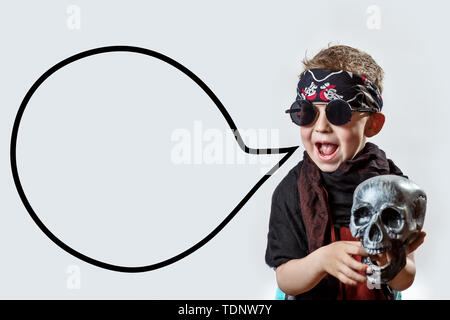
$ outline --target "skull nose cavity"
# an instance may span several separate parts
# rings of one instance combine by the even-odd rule
[[[382,232],[379,227],[375,224],[374,224],[370,227],[368,236],[371,242],[375,242],[376,243],[381,241],[382,239]]]

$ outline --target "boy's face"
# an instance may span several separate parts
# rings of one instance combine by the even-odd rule
[[[375,133],[368,132],[368,127],[372,125],[371,113],[365,112],[353,112],[351,121],[342,126],[336,126],[329,123],[326,117],[325,110],[326,103],[315,102],[313,103],[317,108],[319,113],[315,122],[307,126],[301,126],[300,129],[302,141],[306,151],[315,164],[324,172],[332,172],[336,170],[342,162],[353,158],[358,152],[364,148],[366,141],[366,136],[371,136],[377,133],[381,128]],[[322,144],[326,142],[330,145]]]

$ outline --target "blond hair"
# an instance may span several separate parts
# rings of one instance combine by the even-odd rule
[[[369,54],[358,49],[344,45],[334,45],[332,46],[328,45],[328,48],[320,50],[312,59],[308,59],[306,56],[302,61],[304,67],[304,71],[298,76],[300,77],[308,70],[315,68],[318,68],[332,70],[345,70],[365,77],[377,85],[381,93],[384,89],[382,84],[384,76],[384,71]]]

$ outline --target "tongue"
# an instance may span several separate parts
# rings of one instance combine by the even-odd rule
[[[337,148],[337,145],[333,144],[322,144],[321,147],[320,152],[325,155],[330,155],[334,153]]]

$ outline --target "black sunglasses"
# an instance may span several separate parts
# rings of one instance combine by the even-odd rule
[[[326,106],[325,110],[328,121],[335,126],[340,126],[344,125],[350,121],[352,116],[352,112],[378,112],[378,109],[373,107],[363,107],[353,108],[347,101],[340,99],[336,99],[329,102]],[[308,100],[297,100],[292,104],[291,108],[285,111],[285,113],[289,113],[293,122],[300,126],[306,126],[312,124],[316,119],[319,113],[316,106],[314,106],[312,102]]]

